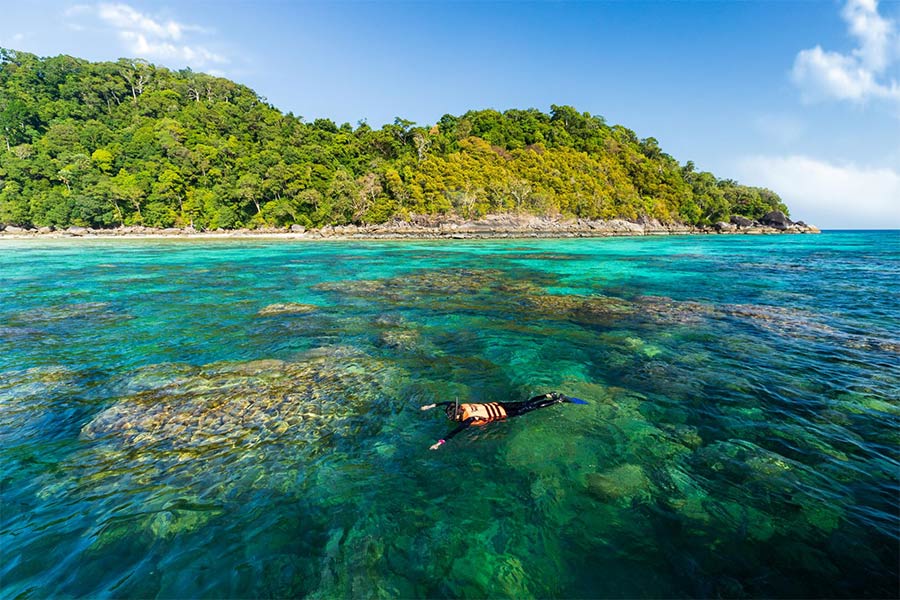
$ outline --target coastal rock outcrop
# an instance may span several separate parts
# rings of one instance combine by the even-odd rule
[[[738,226],[732,223],[721,222],[717,222],[714,227],[717,231],[725,233],[730,232],[736,231],[738,228]]]
[[[644,216],[633,219],[616,218],[608,220],[511,214],[488,215],[476,220],[467,220],[452,216],[412,215],[406,220],[397,219],[381,224],[326,225],[318,229],[308,229],[299,223],[282,228],[268,228],[203,231],[192,227],[159,229],[140,226],[119,227],[112,229],[94,229],[74,226],[62,231],[56,231],[51,228],[30,229],[9,225],[0,230],[0,235],[37,235],[76,237],[109,236],[166,237],[178,236],[221,237],[284,236],[308,239],[330,238],[343,239],[485,239],[508,238],[559,238],[732,233],[751,234],[802,233],[819,233],[818,229],[801,221],[794,223],[779,211],[771,211],[758,222],[739,215],[732,216],[728,222],[721,221],[709,226],[694,226],[676,222],[664,222]]]
[[[748,228],[754,226],[755,222],[754,221],[743,216],[737,215],[733,215],[730,219],[730,223],[740,228]]]
[[[774,210],[765,214],[760,220],[761,224],[772,227],[776,229],[783,230],[794,224],[782,211]]]

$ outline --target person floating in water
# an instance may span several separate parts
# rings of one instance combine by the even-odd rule
[[[588,404],[583,400],[553,392],[533,397],[526,401],[510,402],[497,402],[470,404],[461,404],[457,402],[441,402],[422,406],[420,410],[426,411],[439,406],[444,406],[448,418],[461,424],[429,448],[435,451],[447,441],[471,425],[480,426],[524,414],[530,411],[560,403]]]

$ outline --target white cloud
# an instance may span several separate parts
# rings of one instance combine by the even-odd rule
[[[888,69],[900,60],[900,30],[895,22],[880,15],[877,0],[848,0],[841,14],[848,26],[849,34],[857,40],[857,47],[849,54],[828,51],[819,46],[799,52],[794,62],[791,78],[801,90],[805,100],[810,101],[833,99],[857,102],[864,102],[870,99],[879,99],[900,102],[900,84],[888,75]]]
[[[853,53],[865,67],[877,73],[882,72],[895,57],[891,54],[897,50],[891,47],[896,43],[897,33],[893,22],[882,17],[878,12],[878,0],[848,0],[842,15],[849,27],[851,34],[858,39],[860,46]]]
[[[98,9],[98,14],[101,19],[119,29],[128,32],[138,32],[158,38],[178,40],[181,36],[182,26],[178,23],[171,20],[161,23],[139,12],[128,5],[120,4],[99,4]]]
[[[200,46],[177,45],[166,41],[156,40],[144,34],[130,31],[122,31],[119,36],[127,42],[130,49],[138,56],[144,58],[156,58],[164,60],[183,60],[190,64],[200,66],[214,63],[219,64],[227,62],[223,57]]]
[[[94,5],[76,5],[66,10],[65,15],[70,18],[88,16],[96,17],[102,24],[111,27],[128,52],[136,57],[167,62],[174,62],[195,67],[203,67],[214,64],[225,64],[229,62],[226,57],[188,39],[189,34],[207,34],[208,30],[200,26],[182,23],[171,19],[160,19],[141,12],[126,4],[119,3],[115,4],[102,3]]]
[[[742,159],[737,165],[741,178],[749,184],[767,187],[777,192],[791,210],[792,218],[829,229],[852,228],[892,229],[900,228],[900,172],[889,168],[860,167],[851,163],[835,164],[800,155],[786,156],[755,156]]]

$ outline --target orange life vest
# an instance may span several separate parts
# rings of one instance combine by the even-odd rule
[[[481,404],[460,404],[461,416],[460,420],[464,421],[472,417],[476,418],[471,425],[482,426],[491,422],[505,419],[507,414],[503,407],[497,402]]]

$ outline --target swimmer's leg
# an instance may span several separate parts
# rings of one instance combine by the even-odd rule
[[[530,398],[529,400],[520,402],[502,403],[501,404],[507,412],[509,416],[517,416],[533,410],[550,406],[560,403],[588,404],[583,399],[573,398],[556,392],[552,392]]]

